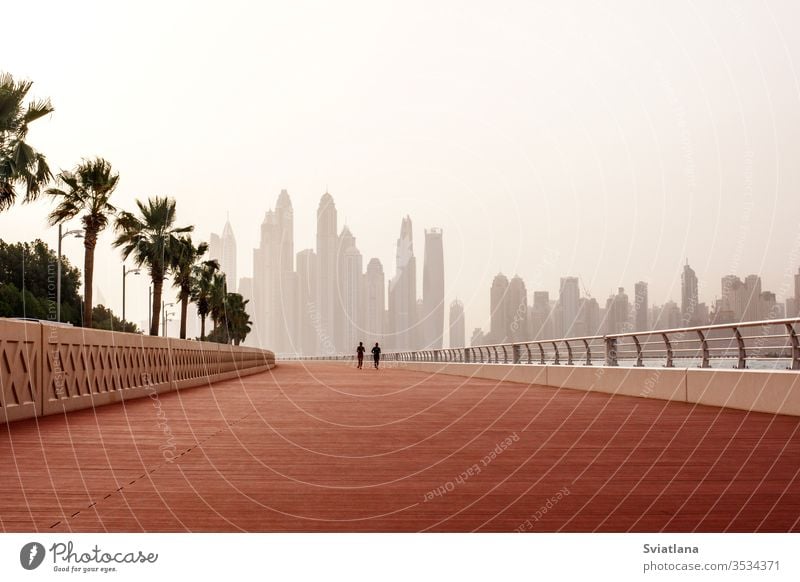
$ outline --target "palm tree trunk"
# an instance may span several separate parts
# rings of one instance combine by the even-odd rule
[[[201,317],[201,341],[205,341],[205,336],[206,316],[204,315],[202,316]]]
[[[90,329],[92,325],[93,284],[93,266],[95,249],[97,234],[88,230],[85,231],[85,238],[84,245],[85,249],[84,264],[84,301],[83,326]]]
[[[158,336],[161,310],[161,302],[163,283],[163,279],[153,277],[152,283],[153,281],[153,295],[152,316],[150,330],[150,336]]]
[[[181,292],[181,312],[180,335],[180,339],[186,339],[187,318],[188,304],[188,293]]]

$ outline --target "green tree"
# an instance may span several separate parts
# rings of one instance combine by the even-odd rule
[[[126,321],[123,326],[122,319],[113,314],[112,310],[100,304],[93,308],[93,328],[113,331],[118,331],[132,333],[141,333],[136,325]]]
[[[241,294],[235,293],[229,293],[227,297],[227,308],[225,314],[229,336],[233,344],[237,346],[246,339],[251,330],[252,323],[246,310],[249,300],[245,300]]]
[[[32,85],[32,81],[15,81],[9,73],[1,73],[0,78],[0,212],[12,206],[17,196],[16,188],[21,186],[25,193],[25,202],[35,199],[52,177],[45,156],[33,149],[26,141],[29,125],[33,122],[49,114],[54,110],[48,99],[33,100],[25,103],[27,95]]]
[[[213,274],[209,297],[209,312],[214,326],[214,330],[226,337],[224,343],[228,343],[226,331],[223,325],[224,321],[227,295],[227,284],[225,274],[220,272]]]
[[[179,289],[178,298],[181,310],[180,317],[180,339],[186,339],[186,330],[187,310],[191,295],[194,278],[194,270],[199,260],[208,250],[208,244],[204,242],[195,247],[190,236],[181,236],[179,240],[177,251],[172,258],[173,285]]]
[[[81,214],[84,231],[84,309],[83,326],[92,328],[93,271],[95,249],[99,233],[106,228],[110,218],[117,210],[109,200],[119,181],[119,174],[113,172],[110,163],[100,157],[92,160],[84,160],[72,171],[63,171],[58,176],[59,181],[67,189],[51,188],[46,192],[58,201],[56,208],[49,214],[49,222],[54,225],[65,222]]]
[[[193,226],[175,227],[176,213],[176,203],[174,199],[165,197],[150,197],[146,203],[139,200],[135,201],[140,212],[138,216],[128,212],[121,212],[116,223],[117,237],[113,243],[115,247],[121,247],[124,259],[132,255],[137,266],[146,266],[153,285],[153,298],[150,335],[158,335],[163,287],[163,283],[174,257],[178,252],[180,245],[179,235],[193,231]]]
[[[8,244],[0,239],[0,316],[9,317],[32,317],[49,320],[56,320],[57,255],[42,241],[38,239],[32,242]],[[81,279],[80,271],[72,266],[67,259],[62,258],[61,310],[62,321],[77,325],[81,324],[81,307],[82,301],[79,291]]]
[[[190,295],[191,300],[196,303],[198,312],[201,319],[201,335],[200,339],[204,341],[206,337],[205,333],[206,319],[211,310],[211,299],[212,287],[215,275],[219,270],[219,263],[215,260],[206,260],[193,267],[193,278]]]

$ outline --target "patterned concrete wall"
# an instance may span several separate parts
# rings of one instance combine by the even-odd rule
[[[275,365],[274,353],[266,350],[209,343],[85,329],[42,322],[28,322],[0,319],[0,423],[93,407],[160,392],[202,385],[268,370]]]

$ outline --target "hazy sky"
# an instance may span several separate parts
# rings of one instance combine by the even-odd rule
[[[524,277],[529,288],[557,293],[559,276],[575,274],[601,303],[619,285],[631,292],[638,279],[650,282],[650,304],[680,298],[680,268],[687,256],[700,278],[702,301],[714,299],[722,275],[760,273],[764,288],[786,297],[800,262],[800,37],[800,3],[786,2],[463,2],[86,2],[72,1],[5,4],[1,69],[34,81],[33,95],[51,97],[56,113],[34,125],[29,141],[47,155],[54,170],[72,167],[81,157],[104,156],[122,173],[116,204],[129,209],[136,197],[167,194],[177,198],[181,223],[194,223],[201,238],[222,229],[227,212],[238,237],[240,274],[250,274],[261,220],[284,187],[294,202],[297,250],[313,246],[316,206],[327,185],[366,259],[379,256],[388,275],[394,272],[394,247],[403,214],[412,215],[421,279],[424,227],[444,228],[447,300],[457,296],[466,303],[468,337],[474,326],[487,326],[490,279],[499,271]],[[50,202],[44,201],[0,214],[0,237],[12,241],[41,237],[55,245],[56,233],[44,225]],[[99,244],[96,272],[97,300],[121,310],[120,260],[107,231]],[[131,320],[146,320],[147,281],[129,277],[128,313]],[[65,254],[82,268],[82,241],[66,241]]]

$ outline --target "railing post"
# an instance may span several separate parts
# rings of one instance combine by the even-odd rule
[[[585,365],[590,366],[592,365],[591,356],[591,349],[589,343],[587,339],[583,339],[584,347],[585,345],[586,356]]]
[[[710,356],[708,343],[706,339],[705,334],[701,331],[697,329],[697,333],[701,342],[702,358],[701,368],[710,368]]]
[[[617,338],[613,337],[605,337],[605,366],[618,366],[617,353]]]
[[[632,338],[634,342],[637,356],[635,367],[643,367],[643,354],[641,345],[637,336],[633,335]]]
[[[546,363],[545,353],[543,348],[543,344],[541,343],[537,343],[540,353],[540,365],[545,365]]]
[[[793,326],[790,322],[785,324],[790,339],[792,354],[790,370],[800,370],[800,342],[798,342],[798,338]]]
[[[746,369],[746,353],[744,340],[739,332],[738,327],[733,328],[737,342],[738,354],[738,362],[737,369]]]
[[[555,342],[551,342],[553,346],[554,350],[554,365],[559,365],[560,363],[559,351],[558,350],[557,342],[553,341]]]
[[[568,340],[564,340],[567,350],[567,365],[573,365],[573,355],[572,348]]]
[[[463,351],[463,359],[464,363],[468,363],[471,361],[470,354],[471,351],[470,348],[464,348]]]
[[[673,360],[673,352],[672,345],[669,339],[668,334],[664,333],[663,332],[662,337],[665,344],[666,352],[666,367],[670,368],[674,367]]]

